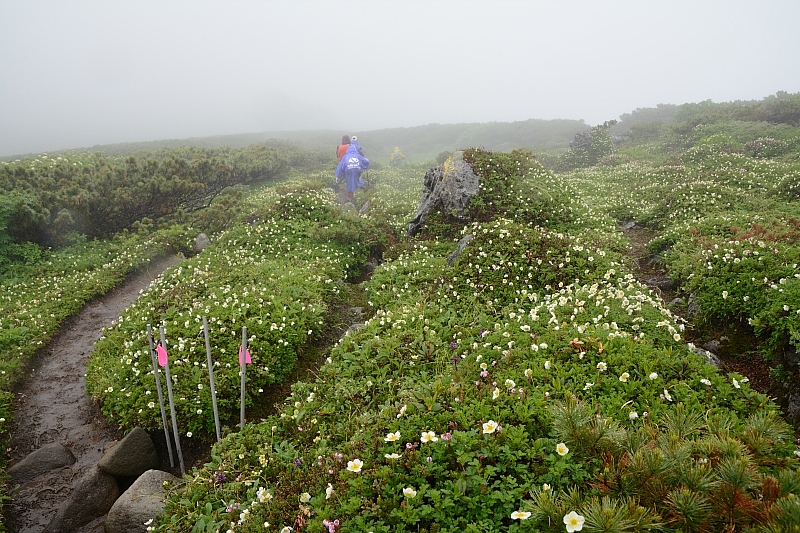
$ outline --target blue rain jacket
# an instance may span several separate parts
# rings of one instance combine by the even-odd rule
[[[335,174],[337,180],[344,175],[348,194],[356,191],[356,189],[364,186],[364,182],[361,179],[361,172],[369,168],[369,160],[359,153],[361,150],[359,143],[352,143],[338,165]]]

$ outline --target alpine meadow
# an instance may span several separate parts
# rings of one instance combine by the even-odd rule
[[[177,481],[166,483],[164,511],[146,524],[147,531],[180,532],[633,532],[800,533],[800,95],[781,92],[756,101],[690,103],[638,109],[596,126],[554,121],[437,126],[358,133],[371,165],[353,199],[344,198],[334,176],[336,133],[236,145],[221,138],[201,146],[114,146],[94,151],[43,154],[0,162],[0,429],[6,444],[15,426],[14,393],[54,334],[87,303],[122,283],[128,275],[165,256],[179,256],[100,337],[86,363],[86,392],[105,418],[126,433],[138,428],[163,437],[164,425],[148,326],[165,331],[176,426],[181,441],[205,450]],[[478,187],[461,210],[436,202],[415,231],[409,231],[424,191],[447,186],[458,168],[478,176]],[[241,391],[242,330],[253,363],[245,365],[246,389]],[[208,324],[215,390],[210,385],[203,321]],[[395,145],[406,154],[402,164],[389,164]],[[7,474],[3,500],[15,498]],[[211,242],[200,250],[195,243],[201,232]],[[223,438],[216,440],[215,406]],[[14,463],[5,455],[3,472]]]

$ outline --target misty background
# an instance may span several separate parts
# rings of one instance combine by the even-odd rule
[[[573,119],[595,125],[641,107],[704,101],[758,100],[777,91],[800,92],[800,3],[795,0],[660,1],[360,0],[225,1],[175,0],[125,2],[0,0],[0,156],[116,143],[272,131],[331,129],[344,133],[438,123],[509,122],[536,119]]]

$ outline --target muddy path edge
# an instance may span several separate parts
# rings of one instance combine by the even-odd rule
[[[85,385],[86,362],[104,328],[112,325],[119,317],[159,275],[180,261],[180,256],[172,255],[159,258],[128,275],[122,283],[104,295],[95,297],[78,313],[65,322],[48,345],[40,350],[31,361],[25,377],[15,390],[14,407],[14,423],[10,429],[6,452],[10,467],[30,453],[50,443],[59,442],[67,446],[77,458],[73,465],[51,471],[21,485],[12,477],[7,488],[11,499],[4,507],[3,518],[9,531],[18,533],[41,532],[88,468],[93,467],[101,457],[106,444],[120,439],[124,433],[99,412],[97,404],[87,395]],[[81,532],[100,532],[103,528],[101,519],[77,530]]]

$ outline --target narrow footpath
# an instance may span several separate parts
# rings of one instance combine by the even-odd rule
[[[123,434],[99,412],[96,405],[86,394],[85,384],[86,362],[104,328],[111,325],[120,315],[159,274],[180,260],[176,255],[155,262],[131,276],[121,285],[103,296],[96,298],[60,329],[48,346],[38,353],[25,380],[16,392],[14,421],[7,453],[10,466],[44,445],[57,442],[65,444],[78,459],[74,464],[50,472],[15,488],[19,483],[12,477],[9,484],[12,500],[6,508],[5,517],[9,531],[19,533],[39,533],[45,528],[61,504],[70,494],[87,469],[99,461],[106,443],[120,439]],[[81,533],[99,533],[103,531],[103,517],[77,530]]]

